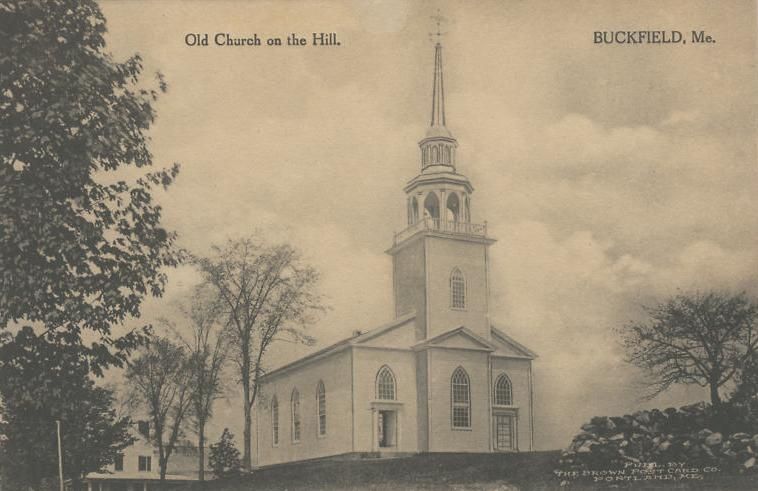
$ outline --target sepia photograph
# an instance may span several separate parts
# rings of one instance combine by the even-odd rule
[[[316,490],[431,491],[758,489],[758,4],[753,0],[475,0],[0,0],[0,491]]]

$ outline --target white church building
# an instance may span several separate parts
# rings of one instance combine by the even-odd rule
[[[488,248],[496,241],[487,235],[487,226],[470,222],[473,186],[465,176],[457,171],[456,152],[457,142],[446,126],[441,51],[441,44],[436,43],[431,122],[425,137],[420,141],[420,173],[406,184],[408,227],[396,235],[387,253],[392,257],[395,320],[365,332],[355,331],[353,336],[267,373],[261,380],[261,394],[255,408],[253,455],[256,467],[335,456],[386,455],[428,452],[499,452],[532,450],[534,430],[532,362],[536,355],[493,324],[489,316]]]

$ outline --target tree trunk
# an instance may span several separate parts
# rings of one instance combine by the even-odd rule
[[[198,477],[199,481],[204,481],[204,450],[205,438],[204,431],[205,423],[202,419],[199,422],[199,436],[198,440],[199,454],[198,470],[199,468]]]
[[[250,362],[248,350],[243,353],[243,370],[242,374],[243,388],[244,420],[243,449],[243,467],[248,472],[252,471],[251,454],[251,426],[250,385]]]
[[[160,480],[161,482],[165,481],[166,472],[167,464],[167,459],[165,456],[165,449],[162,442],[162,432],[160,435],[156,435],[159,439],[159,464]]]
[[[719,395],[717,382],[710,382],[710,393],[711,403],[714,409],[718,409],[721,405],[721,400]]]

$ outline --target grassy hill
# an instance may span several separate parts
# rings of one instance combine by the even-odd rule
[[[393,459],[371,459],[340,461],[325,461],[284,465],[256,472],[252,475],[230,480],[214,482],[209,488],[222,491],[277,490],[299,491],[312,490],[352,490],[356,489],[378,491],[414,490],[468,490],[507,491],[519,489],[533,489],[537,490],[554,489],[556,484],[552,472],[560,453],[556,451],[509,454],[425,454]]]
[[[755,475],[711,474],[701,481],[684,481],[680,482],[592,484],[591,479],[579,479],[566,488],[561,488],[553,473],[556,468],[559,456],[559,451],[506,454],[424,454],[392,459],[332,460],[282,465],[234,479],[208,482],[203,489],[226,491],[308,491],[315,490],[422,491],[441,490],[446,491],[585,490],[607,489],[664,490],[708,489],[729,490],[758,489]],[[193,490],[201,489],[196,485]]]

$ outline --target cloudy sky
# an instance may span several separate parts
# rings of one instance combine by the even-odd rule
[[[487,221],[498,242],[491,248],[493,320],[541,356],[535,363],[538,448],[564,447],[583,422],[595,414],[621,414],[641,407],[677,405],[704,398],[700,390],[681,388],[648,403],[640,403],[640,374],[626,364],[613,329],[641,316],[641,306],[681,290],[718,288],[758,293],[758,169],[756,165],[756,13],[753,1],[610,1],[576,2],[492,1],[466,2],[344,1],[304,2],[103,1],[109,28],[108,46],[118,60],[139,51],[149,75],[160,69],[170,88],[157,105],[158,121],[151,133],[156,165],[183,164],[177,183],[160,196],[167,226],[179,232],[182,245],[202,253],[212,244],[261,229],[272,237],[292,241],[322,273],[321,288],[332,308],[313,329],[321,346],[392,319],[390,258],[383,253],[405,222],[404,184],[419,171],[417,141],[423,136],[430,112],[433,55],[431,15],[439,8],[445,17],[444,59],[448,125],[459,141],[458,171],[467,175],[476,189],[472,203],[473,221]],[[714,44],[612,46],[592,44],[594,30],[652,30],[704,30],[717,40]],[[212,47],[215,32],[237,36],[284,37],[291,33],[337,32],[340,47]],[[166,297],[146,305],[146,320],[163,314],[192,287],[198,276],[185,268],[172,272]],[[242,413],[235,397],[220,404],[215,425],[241,429]],[[288,346],[275,352],[270,364],[280,364],[309,351]],[[187,33],[210,33],[211,47],[188,47],[183,43]]]

